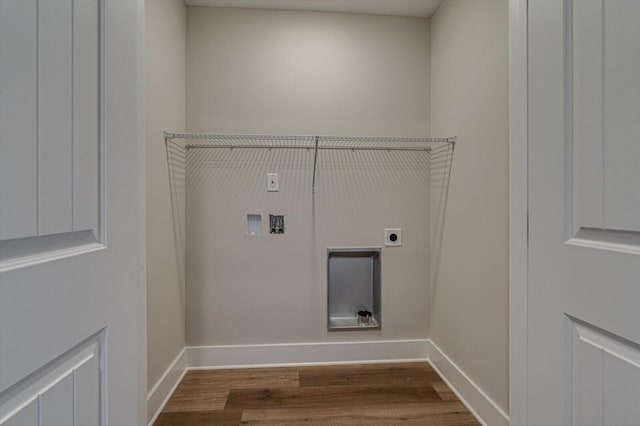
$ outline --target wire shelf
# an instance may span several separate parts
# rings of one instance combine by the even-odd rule
[[[186,154],[187,150],[196,149],[303,149],[314,151],[312,192],[315,192],[315,187],[318,151],[325,150],[368,151],[394,151],[423,152],[427,154],[430,161],[432,156],[437,156],[441,153],[452,153],[457,140],[457,136],[436,138],[416,137],[386,137],[378,136],[362,137],[344,136],[266,135],[216,134],[194,133],[178,133],[164,132],[164,139],[168,150],[174,150],[175,140],[183,141],[179,148]]]
[[[440,146],[456,143],[456,137],[436,138],[402,137],[383,137],[377,136],[367,137],[315,136],[269,135],[233,135],[189,133],[173,133],[165,132],[165,140],[180,139],[185,140],[185,149],[219,148],[226,149],[242,148],[247,149],[254,148],[277,149],[308,149],[329,150],[375,150],[398,151],[428,151]]]

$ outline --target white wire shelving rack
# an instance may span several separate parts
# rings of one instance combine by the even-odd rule
[[[445,137],[384,137],[380,136],[362,137],[273,135],[210,134],[200,133],[180,133],[164,132],[164,140],[168,150],[172,149],[171,144],[175,139],[184,141],[182,148],[185,152],[194,149],[305,149],[314,152],[312,190],[315,194],[318,151],[325,150],[370,151],[389,151],[423,152],[430,156],[447,153],[447,158],[451,156],[457,140],[457,136]]]

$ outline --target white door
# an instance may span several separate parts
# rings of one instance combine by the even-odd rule
[[[141,425],[145,423],[144,293],[141,245],[143,239],[142,142],[140,104],[141,49],[141,0],[0,0],[0,426],[44,426]]]
[[[527,348],[527,419],[530,426],[589,425],[640,426],[640,0],[531,0],[528,7],[529,79],[528,91],[529,225],[528,319]]]

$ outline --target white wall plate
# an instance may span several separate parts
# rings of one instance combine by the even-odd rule
[[[385,228],[384,233],[385,247],[397,247],[402,246],[402,232],[401,228]]]

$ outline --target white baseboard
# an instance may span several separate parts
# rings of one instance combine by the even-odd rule
[[[148,416],[152,425],[187,370],[277,367],[310,365],[380,363],[393,362],[429,362],[438,373],[476,418],[485,426],[509,426],[508,415],[477,385],[434,343],[429,339],[412,339],[408,340],[297,343],[281,344],[200,346],[185,347],[167,370],[148,395]]]
[[[414,340],[330,342],[248,345],[202,346],[187,347],[188,360],[190,369],[242,368],[305,365],[396,362],[411,361],[426,361],[427,339],[412,339]]]
[[[509,426],[509,416],[476,384],[434,343],[428,338],[427,347],[427,355],[429,362],[447,384],[470,411],[484,426]]]
[[[188,368],[186,348],[183,348],[173,362],[154,386],[148,394],[147,399],[147,417],[149,426],[153,424],[171,396],[182,379]]]

